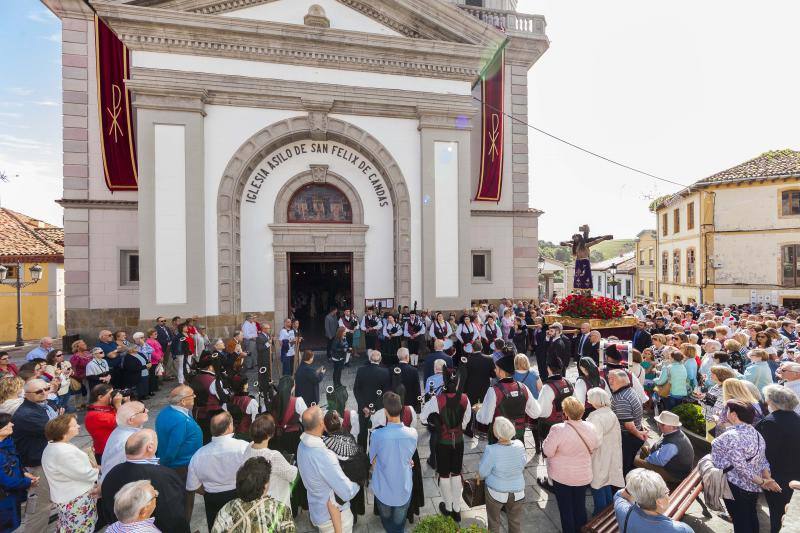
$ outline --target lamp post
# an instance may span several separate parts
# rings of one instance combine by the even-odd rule
[[[7,285],[16,285],[17,307],[17,334],[15,346],[24,346],[23,335],[22,310],[21,289],[28,286],[36,283],[41,280],[43,273],[42,267],[37,264],[30,267],[31,281],[23,281],[22,278],[23,275],[22,264],[19,260],[17,263],[17,274],[16,279],[7,280],[8,269],[5,265],[0,265],[0,284]]]
[[[611,276],[611,281],[607,283],[612,287],[612,299],[616,301],[616,291],[615,291],[617,283],[618,283],[616,279],[617,268],[615,264],[612,264],[609,269],[609,272]]]

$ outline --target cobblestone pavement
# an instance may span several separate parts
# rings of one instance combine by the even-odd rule
[[[557,505],[553,496],[539,487],[536,482],[537,477],[544,477],[546,473],[544,458],[535,454],[533,440],[529,432],[525,434],[529,461],[525,469],[526,490],[523,525],[525,531],[548,533],[561,531]],[[422,463],[423,484],[426,504],[421,510],[421,517],[437,513],[441,499],[434,472],[425,462],[430,454],[427,429],[418,424],[419,442],[419,452]],[[697,532],[710,532],[719,533],[732,531],[732,525],[715,515],[709,519],[703,517],[699,505],[695,502],[684,520]],[[465,447],[464,477],[474,477],[486,442],[478,439],[467,440]],[[384,531],[378,518],[373,514],[372,493],[368,489],[366,515],[359,517],[354,533],[378,533]],[[175,381],[164,383],[158,395],[147,402],[150,417],[146,427],[153,427],[159,411],[167,405],[166,398],[167,392],[175,385]],[[195,506],[191,522],[192,531],[207,531],[202,496],[195,498]],[[483,507],[462,511],[462,527],[473,523],[486,528],[486,513]],[[311,533],[316,531],[309,521],[307,512],[301,511],[296,520],[298,533]],[[353,361],[353,365],[344,370],[342,379],[351,391],[357,367],[363,362],[362,358]],[[769,521],[765,503],[762,497],[759,518],[762,532],[769,532]],[[80,447],[90,446],[91,440],[82,425],[82,432],[73,442]],[[328,364],[328,370],[320,388],[323,395],[325,387],[332,382],[332,365]],[[593,506],[591,496],[587,491],[587,512],[591,515]],[[348,401],[348,408],[356,409],[355,399],[351,396]],[[572,379],[576,377],[574,364],[567,375]],[[12,358],[16,363],[24,358],[12,352]],[[406,531],[413,531],[414,524],[406,523]],[[324,355],[315,363],[323,364]],[[651,429],[656,426],[651,422]],[[501,531],[505,533],[505,526]],[[82,414],[79,419],[82,423]]]

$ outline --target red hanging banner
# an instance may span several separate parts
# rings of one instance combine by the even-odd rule
[[[499,202],[501,196],[503,171],[504,111],[504,49],[493,58],[481,78],[482,122],[482,145],[480,175],[476,201],[486,201]]]
[[[105,181],[110,191],[127,190],[138,190],[138,181],[135,146],[132,134],[130,98],[124,82],[129,76],[129,50],[105,23],[95,16],[95,29],[97,66],[98,112],[100,117],[101,143]]]

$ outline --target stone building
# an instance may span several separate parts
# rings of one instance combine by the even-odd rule
[[[635,252],[636,264],[636,269],[634,282],[635,290],[635,296],[642,299],[648,299],[652,300],[657,298],[658,293],[657,274],[655,265],[657,256],[657,235],[655,230],[643,230],[637,235]]]
[[[659,292],[663,301],[675,300],[730,304],[765,303],[795,307],[800,306],[800,152],[789,150],[765,152],[751,160],[698,181],[689,187],[657,203]]]
[[[412,305],[434,309],[460,309],[475,299],[537,297],[537,218],[540,212],[529,207],[528,128],[508,117],[527,120],[527,72],[548,48],[544,17],[516,13],[516,1],[371,0],[41,0],[63,21],[64,197],[67,329],[74,333],[147,322],[159,315],[198,316],[216,334],[251,311],[264,320],[281,320],[293,309],[316,321],[332,302],[354,306],[360,314],[367,304]],[[110,192],[105,184],[99,132],[95,12],[130,50],[130,75],[125,84],[130,93],[138,163],[138,190]],[[475,201],[483,145],[480,74],[504,50],[504,90],[502,195],[497,202]]]

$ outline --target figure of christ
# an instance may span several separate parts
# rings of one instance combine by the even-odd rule
[[[570,246],[572,250],[572,254],[575,259],[574,290],[578,291],[590,293],[593,288],[593,282],[590,259],[590,248],[595,245],[604,241],[613,239],[613,235],[608,235],[591,238],[589,236],[589,225],[584,225],[579,228],[580,233],[573,234],[571,241],[560,242],[560,246]]]

